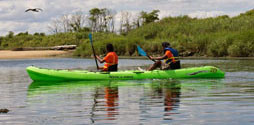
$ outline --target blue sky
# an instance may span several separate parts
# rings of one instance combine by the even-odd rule
[[[118,14],[116,16],[116,21],[119,21],[121,11],[130,11],[133,15],[141,11],[150,11],[156,9],[160,9],[160,18],[167,16],[171,16],[188,15],[192,17],[200,17],[198,18],[212,17],[220,15],[224,15],[235,16],[246,11],[254,8],[254,0],[0,0],[0,36],[6,35],[10,30],[16,33],[29,31],[29,33],[40,32],[44,32],[48,33],[48,26],[53,19],[60,17],[64,15],[73,14],[80,11],[87,15],[89,10],[96,7],[101,8],[107,8],[115,10]],[[23,12],[28,8],[38,8],[43,8],[43,12],[37,13],[31,12],[27,13]]]

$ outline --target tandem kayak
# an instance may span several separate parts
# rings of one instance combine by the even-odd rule
[[[151,79],[167,79],[171,78],[175,79],[184,78],[223,78],[224,76],[224,72],[217,68],[212,66],[208,66],[198,67],[188,68],[173,70],[158,70],[148,71],[130,70],[126,71],[110,72],[92,72],[84,70],[62,70],[41,68],[33,66],[30,66],[26,69],[30,77],[33,81],[76,81],[107,80],[130,80]]]

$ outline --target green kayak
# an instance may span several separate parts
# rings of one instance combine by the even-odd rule
[[[197,67],[180,69],[176,70],[164,70],[142,71],[135,70],[129,71],[107,72],[92,72],[84,70],[62,70],[50,69],[40,68],[32,66],[28,66],[26,70],[33,81],[78,81],[99,80],[129,80],[150,79],[164,79],[175,78],[173,79],[182,78],[223,78],[224,76],[224,72],[217,68],[212,66]]]

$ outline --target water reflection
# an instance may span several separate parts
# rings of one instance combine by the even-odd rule
[[[101,117],[98,115],[96,115],[96,112],[101,112],[105,111],[106,113],[104,121],[105,120],[116,120],[116,115],[118,115],[118,107],[117,109],[118,103],[118,87],[103,86],[104,89],[104,93],[102,93],[103,91],[99,91],[101,90],[100,88],[96,88],[95,90],[95,94],[94,94],[92,110],[90,113],[91,114],[91,118],[90,118],[92,123],[95,123],[96,120],[102,120],[95,117]],[[101,101],[100,102],[100,98],[101,100],[103,95],[105,100]],[[105,104],[103,106],[105,107],[101,108],[99,107],[102,106],[101,103]]]
[[[128,108],[141,107],[132,113],[131,114],[135,116],[141,113],[140,119],[147,119],[145,114],[151,110],[156,110],[151,107],[161,108],[160,104],[165,108],[159,110],[160,114],[165,117],[164,120],[169,120],[171,115],[176,114],[170,111],[175,110],[179,107],[181,86],[179,81],[166,81],[156,80],[154,81],[114,81],[78,82],[59,83],[41,82],[34,82],[30,84],[28,91],[28,102],[32,105],[36,104],[38,99],[42,101],[41,99],[51,100],[52,99],[60,101],[66,101],[66,99],[62,100],[56,97],[52,98],[48,98],[49,96],[52,97],[53,95],[72,96],[72,100],[79,99],[85,100],[90,103],[84,108],[88,111],[91,106],[90,117],[91,123],[96,123],[96,121],[107,120],[118,120],[118,115],[124,113],[129,114]],[[133,87],[138,88],[142,91],[133,91],[129,89]],[[125,97],[125,95],[129,95],[132,94],[132,98]],[[138,100],[133,102],[129,101],[125,101],[126,99],[131,100]],[[75,96],[73,95],[80,94],[80,97]],[[81,104],[74,104],[77,105],[83,105]]]
[[[168,117],[177,113],[169,112],[172,110],[176,110],[176,108],[179,108],[180,99],[181,91],[181,87],[177,84],[179,84],[179,80],[176,85],[172,87],[165,86],[165,95],[164,104],[165,108],[164,109],[165,112],[164,117],[165,115],[164,120],[172,120],[172,119]]]
[[[103,123],[145,123],[143,124],[152,123],[159,123],[163,124],[174,120],[183,114],[182,110],[191,104],[193,106],[202,104],[206,105],[215,102],[211,101],[210,93],[220,93],[224,85],[222,80],[210,79],[193,79],[191,80],[152,80],[130,81],[91,81],[69,82],[58,83],[48,82],[35,82],[31,83],[28,89],[27,101],[31,110],[35,110],[37,112],[44,112],[50,110],[48,108],[54,112],[58,112],[71,113],[74,120],[77,116],[80,118],[86,119],[86,122],[77,120],[80,124]],[[50,114],[50,111],[47,115],[61,118],[63,117],[61,113],[56,113]],[[64,109],[70,109],[67,111],[61,111]],[[48,107],[45,109],[38,107]],[[199,97],[199,101],[195,99]]]
[[[106,108],[107,114],[108,119],[106,120],[115,120],[115,116],[118,115],[118,109],[116,108],[118,105],[118,87],[105,87],[105,92],[106,106],[105,104]]]

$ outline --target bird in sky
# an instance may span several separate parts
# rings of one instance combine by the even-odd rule
[[[31,9],[31,8],[24,11],[26,12],[31,11],[35,12],[44,11],[40,8],[35,8]]]

